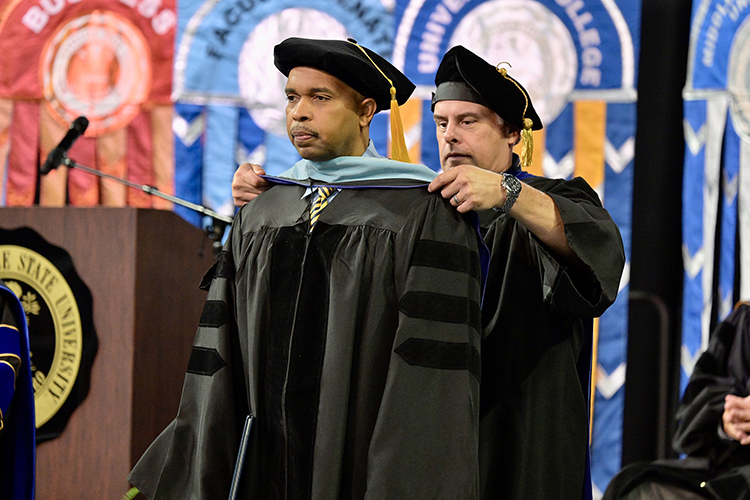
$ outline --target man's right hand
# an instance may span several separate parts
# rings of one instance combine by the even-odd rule
[[[743,445],[750,444],[750,396],[746,397],[740,397],[730,394],[725,397],[724,411],[722,417],[723,428],[725,433],[731,438],[737,440]]]
[[[235,206],[240,207],[247,203],[266,190],[273,184],[259,176],[265,174],[264,170],[260,165],[248,163],[242,163],[234,174],[232,184],[232,194]]]

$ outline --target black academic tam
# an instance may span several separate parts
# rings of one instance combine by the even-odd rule
[[[542,120],[534,109],[531,99],[525,88],[508,74],[503,74],[498,67],[494,66],[461,45],[452,48],[445,54],[437,71],[435,81],[437,89],[433,104],[438,101],[447,99],[441,97],[441,84],[449,82],[462,82],[468,85],[478,96],[483,104],[497,113],[502,119],[520,129],[524,129],[524,118],[532,119],[531,130],[539,130],[543,128]]]
[[[384,58],[371,50],[359,45],[352,38],[347,41],[309,39],[292,37],[283,41],[274,47],[274,62],[279,71],[288,77],[291,70],[296,67],[311,67],[331,74],[364,96],[375,99],[378,111],[390,108],[390,92],[391,84],[385,77],[391,81],[396,90],[396,99],[399,105],[403,105],[413,93],[415,86],[405,75]]]

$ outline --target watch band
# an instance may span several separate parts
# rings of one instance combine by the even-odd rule
[[[500,207],[492,207],[493,209],[501,214],[507,214],[515,203],[520,193],[522,187],[521,183],[513,174],[503,173],[502,185],[506,192],[506,202]]]

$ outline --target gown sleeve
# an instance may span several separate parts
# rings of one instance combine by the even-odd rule
[[[227,498],[237,455],[243,423],[248,411],[244,374],[234,313],[234,262],[231,249],[239,244],[239,232],[234,229],[241,226],[241,218],[238,214],[225,246],[204,281],[212,277],[208,294],[200,320],[187,369],[177,416],[149,447],[129,475],[128,480],[150,500],[165,499],[186,499]]]
[[[571,317],[598,317],[615,301],[625,262],[624,246],[620,232],[607,210],[603,208],[598,196],[583,179],[577,178],[567,181],[537,178],[529,181],[530,185],[549,195],[557,206],[564,224],[566,240],[581,262],[578,266],[567,265],[545,247],[543,243],[520,224],[515,224],[519,239],[508,248],[508,253],[525,253],[535,260],[544,293],[542,300],[558,313]],[[505,223],[501,220],[496,223],[501,226]]]

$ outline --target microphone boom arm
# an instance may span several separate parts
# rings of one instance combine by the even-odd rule
[[[233,218],[218,213],[206,207],[179,198],[162,192],[158,188],[144,184],[140,184],[79,164],[64,155],[62,163],[70,168],[76,168],[80,170],[100,177],[118,182],[132,188],[139,189],[151,195],[157,196],[164,199],[193,210],[218,221],[228,224],[232,224]]]

